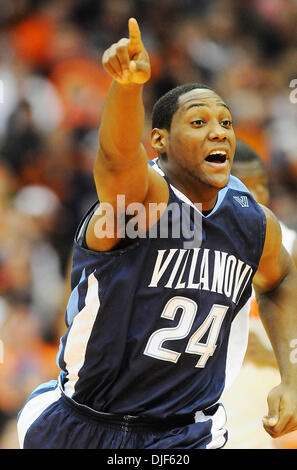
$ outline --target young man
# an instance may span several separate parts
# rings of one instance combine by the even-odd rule
[[[297,382],[296,366],[290,359],[290,343],[297,335],[295,316],[297,283],[296,271],[282,246],[279,224],[270,211],[257,205],[240,181],[229,176],[236,144],[230,111],[221,98],[209,88],[192,85],[178,88],[168,93],[157,103],[153,112],[152,146],[160,156],[150,167],[141,141],[144,123],[142,87],[150,78],[149,57],[143,45],[137,21],[132,18],[129,22],[129,39],[123,38],[104,53],[103,64],[113,81],[106,99],[99,135],[99,147],[94,173],[100,203],[91,209],[79,227],[74,246],[72,289],[66,316],[68,330],[62,339],[58,360],[61,370],[59,387],[54,383],[43,385],[34,391],[19,416],[18,427],[21,446],[25,448],[136,448],[140,449],[219,448],[226,443],[225,415],[219,399],[223,390],[232,380],[240,367],[247,342],[247,325],[252,278],[256,284],[263,321],[269,332],[280,366],[283,382],[270,393],[268,416],[264,418],[264,426],[271,435],[279,435],[296,428]],[[133,208],[140,214],[135,223]],[[202,205],[202,214],[194,203]]]

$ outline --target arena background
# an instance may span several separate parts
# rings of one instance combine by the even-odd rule
[[[144,141],[149,153],[153,157],[149,142],[150,114],[153,102],[164,92],[181,83],[199,81],[214,87],[231,107],[237,135],[259,152],[269,170],[272,199],[271,206],[277,216],[291,228],[297,230],[296,194],[297,190],[297,0],[252,0],[245,2],[234,0],[107,0],[12,0],[1,3],[0,14],[0,330],[0,449],[17,449],[16,414],[34,387],[42,382],[56,377],[58,372],[55,361],[59,336],[64,332],[64,309],[69,287],[68,272],[73,236],[82,215],[96,197],[92,173],[103,101],[110,82],[101,65],[102,52],[111,44],[127,34],[127,19],[132,16],[139,20],[144,42],[151,56],[152,77],[144,92],[147,119]],[[258,435],[262,417],[266,412],[265,400],[271,384],[261,371],[244,385],[245,391],[250,387],[250,400],[240,401],[242,387],[237,386],[230,415],[230,448],[271,448],[275,445],[268,435]],[[252,440],[236,441],[237,430],[246,423],[240,412],[258,408],[258,420],[249,430]],[[296,444],[280,443],[277,448],[287,448]],[[256,404],[257,398],[251,384],[260,396],[260,405]]]

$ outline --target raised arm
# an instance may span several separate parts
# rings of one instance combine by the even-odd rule
[[[136,20],[132,17],[129,21],[129,39],[123,38],[104,52],[102,59],[103,66],[113,79],[113,81],[105,102],[99,134],[99,148],[97,162],[107,165],[114,169],[122,168],[128,165],[134,165],[146,155],[141,143],[144,125],[144,108],[142,100],[142,92],[143,84],[150,79],[150,64],[148,55],[142,43],[140,31]],[[101,176],[95,174],[95,179]]]
[[[151,180],[156,177],[149,171],[147,154],[141,141],[143,135],[145,114],[142,97],[143,85],[150,79],[150,63],[148,54],[142,43],[140,30],[137,21],[131,17],[128,24],[129,32],[129,38],[122,38],[104,52],[102,59],[104,69],[113,79],[105,101],[99,133],[99,146],[94,168],[94,176],[97,192],[101,207],[93,216],[88,226],[86,234],[86,240],[88,247],[94,250],[108,250],[112,248],[120,241],[117,235],[123,227],[117,227],[119,207],[117,203],[117,196],[124,196],[124,205],[121,205],[121,212],[131,203],[144,203],[150,192]],[[98,234],[98,223],[103,216],[112,218],[111,223],[114,227],[114,234],[107,238],[101,238]],[[111,205],[113,209],[113,216],[109,215],[102,211],[103,203]]]
[[[277,219],[269,209],[263,207],[266,217],[267,224],[265,244],[257,273],[254,278],[254,284],[260,316],[271,342],[278,364],[281,376],[281,384],[273,389],[268,396],[268,415],[263,418],[263,426],[272,437],[277,437],[297,429],[297,362],[294,355],[294,348],[297,343],[297,271],[291,258],[286,251],[282,244],[281,230]]]

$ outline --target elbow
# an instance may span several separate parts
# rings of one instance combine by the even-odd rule
[[[284,296],[291,297],[293,293],[297,292],[297,270],[293,263],[288,266],[288,268],[285,273],[273,283],[268,285],[259,287],[255,286],[256,299],[259,301],[266,299],[270,299],[282,297]]]

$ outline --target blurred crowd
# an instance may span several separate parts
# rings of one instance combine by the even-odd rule
[[[297,189],[297,104],[290,100],[290,82],[297,77],[297,0],[251,0],[245,3],[234,0],[50,0],[12,0],[0,4],[0,82],[1,86],[0,113],[0,347],[0,448],[16,447],[14,421],[17,412],[35,386],[58,375],[55,360],[59,337],[64,331],[65,300],[69,289],[69,266],[74,234],[82,215],[96,199],[92,170],[97,147],[97,138],[103,104],[110,81],[101,65],[101,55],[108,46],[127,35],[127,21],[132,15],[139,21],[143,40],[151,56],[152,77],[144,92],[147,121],[143,138],[150,156],[154,157],[150,145],[150,112],[156,99],[173,86],[188,82],[201,82],[212,86],[231,107],[236,134],[259,152],[269,170],[273,210],[290,228],[297,229],[296,193]]]

